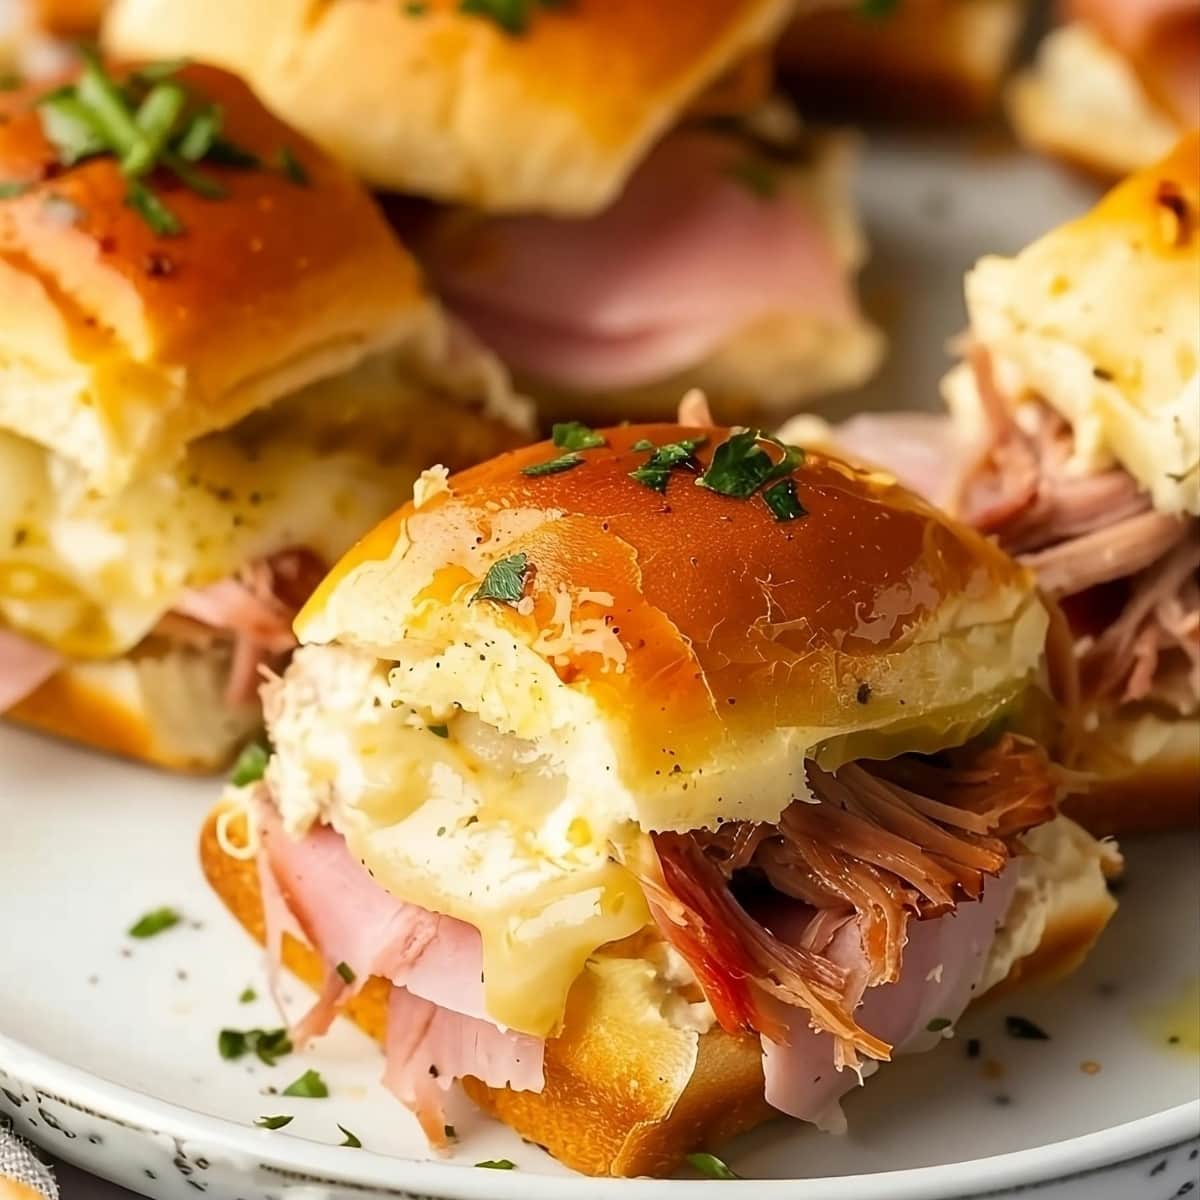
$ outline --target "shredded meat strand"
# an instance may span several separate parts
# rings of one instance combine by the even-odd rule
[[[657,924],[694,970],[722,1027],[730,1031],[750,1029],[778,1041],[781,1023],[772,1014],[773,1000],[808,1010],[811,1028],[835,1035],[838,1061],[855,1067],[858,1054],[886,1060],[892,1048],[863,1030],[852,1017],[865,983],[822,955],[833,934],[848,920],[857,920],[864,955],[866,987],[898,980],[909,919],[937,916],[981,895],[985,877],[999,875],[1019,846],[1019,834],[1055,815],[1063,778],[1037,744],[1006,734],[991,746],[948,752],[935,760],[906,756],[890,762],[856,762],[830,773],[810,765],[809,780],[814,800],[795,800],[776,825],[729,824],[714,832],[654,834],[658,870],[639,871]],[[784,940],[735,895],[734,876],[742,872],[806,906],[803,932]]]
[[[1200,708],[1200,520],[1154,510],[1149,494],[1120,466],[1085,475],[1070,469],[1075,444],[1070,426],[1046,405],[1029,401],[1016,414],[995,386],[988,354],[977,346],[970,356],[989,431],[987,442],[959,481],[956,511],[1034,571],[1044,591],[1056,597],[1073,597],[1118,580],[1129,589],[1124,609],[1098,638],[1080,638],[1078,646],[1082,698],[1089,703],[1155,702],[1186,714]]]

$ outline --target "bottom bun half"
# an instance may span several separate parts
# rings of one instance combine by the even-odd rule
[[[120,659],[69,664],[4,715],[14,722],[107,752],[179,771],[210,772],[224,768],[262,723],[258,703],[229,705],[224,694],[229,672],[228,649],[197,649],[150,640]]]
[[[780,1114],[766,1103],[759,1040],[750,1034],[732,1035],[717,1028],[700,1034],[673,1026],[643,1001],[635,976],[620,970],[585,970],[570,995],[562,1034],[546,1041],[544,1091],[536,1093],[489,1087],[470,1077],[463,1081],[465,1091],[479,1106],[571,1168],[593,1176],[665,1175],[676,1169],[690,1151],[709,1149]],[[982,985],[1002,988],[1018,981],[1055,979],[1077,966],[1116,908],[1104,884],[1104,870],[1120,869],[1115,850],[1109,855],[1072,822],[1061,819],[1040,831],[1032,850],[1047,865],[1017,890],[1014,927],[1004,932]],[[222,848],[216,831],[220,806],[210,814],[200,837],[200,859],[207,880],[240,923],[259,943],[265,940],[264,915],[255,862],[229,857]],[[384,1042],[390,983],[376,976],[348,1004],[343,1012],[371,1037]],[[327,970],[314,949],[285,933],[282,963],[313,990],[320,990]]]
[[[1168,718],[1148,714],[1110,718],[1085,742],[1074,765],[1092,779],[1087,791],[1069,798],[1065,807],[1070,816],[1098,836],[1156,832],[1200,827],[1200,714]]]

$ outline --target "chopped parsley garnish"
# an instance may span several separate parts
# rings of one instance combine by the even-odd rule
[[[356,974],[350,966],[345,961],[341,961],[337,965],[335,969],[340,978],[347,984],[353,983],[356,978]]]
[[[1050,1040],[1050,1035],[1029,1019],[1020,1016],[1010,1015],[1005,1018],[1005,1028],[1008,1035],[1015,1038],[1027,1040]]]
[[[746,430],[732,435],[716,449],[709,467],[697,480],[698,485],[723,495],[739,499],[747,499],[764,485],[786,477],[803,461],[804,452],[797,447],[789,446],[773,436],[760,430]],[[758,443],[765,442],[780,450],[782,458],[774,463],[769,455]]]
[[[182,918],[178,911],[169,907],[161,907],[145,914],[133,925],[128,929],[128,936],[138,939],[144,939],[152,937],[180,923]]]
[[[584,463],[582,456],[576,453],[565,453],[550,459],[522,468],[521,473],[526,476],[533,477],[545,476],[560,473],[574,468]]]
[[[511,1160],[505,1159],[499,1159],[495,1160],[485,1160],[474,1164],[477,1168],[501,1170],[511,1170],[515,1169],[515,1165]]]
[[[518,35],[526,32],[532,19],[534,12],[540,8],[551,8],[560,6],[564,0],[459,0],[459,11],[466,14],[482,16],[490,19],[508,34]]]
[[[686,1160],[691,1167],[699,1173],[709,1178],[719,1180],[737,1180],[742,1178],[729,1167],[724,1161],[712,1154],[703,1152],[699,1152],[686,1155]]]
[[[643,438],[632,444],[631,450],[635,452],[640,452],[651,451],[655,449],[654,443],[649,438]]]
[[[0,182],[0,199],[9,199],[18,197],[30,190],[33,184],[26,182]]]
[[[308,1069],[282,1092],[284,1096],[304,1098],[327,1098],[329,1094],[328,1088],[319,1074],[316,1070]]]
[[[257,998],[257,993],[254,988],[248,986],[239,994],[238,1002],[242,1004],[246,1004],[254,1002]]]
[[[266,1030],[256,1028],[244,1031],[225,1028],[219,1032],[218,1047],[221,1058],[235,1061],[252,1051],[265,1065],[273,1066],[279,1058],[291,1053],[293,1048],[285,1028]]]
[[[145,65],[117,82],[94,53],[84,50],[82,70],[76,82],[50,91],[36,102],[44,136],[54,146],[60,165],[68,168],[93,157],[109,155],[117,159],[126,183],[125,204],[134,209],[157,235],[170,238],[184,232],[181,221],[148,182],[158,171],[171,174],[186,188],[207,199],[221,199],[228,193],[222,184],[197,168],[202,161],[234,167],[259,166],[258,157],[221,138],[222,111],[173,78],[184,63],[172,62]],[[281,169],[291,179],[295,171],[283,161],[287,149],[281,151]]]
[[[926,1027],[927,1031],[933,1033],[944,1031],[952,1025],[952,1021],[948,1018],[942,1017],[938,1017],[930,1020]]]
[[[183,230],[182,224],[170,209],[144,184],[134,179],[128,186],[125,199],[126,204],[138,213],[155,234],[164,237],[178,236]]]
[[[758,158],[752,157],[745,157],[729,164],[725,169],[725,174],[756,197],[763,200],[773,199],[778,193],[781,180],[776,170],[769,164]]]
[[[579,421],[571,421],[563,423],[555,423],[552,427],[552,440],[554,445],[565,450],[576,451],[604,447],[607,443],[603,436]]]
[[[764,501],[777,521],[783,522],[798,519],[809,515],[797,497],[795,481],[789,478],[771,486],[763,494]]]
[[[444,739],[448,738],[448,726],[444,724],[428,725],[427,727],[428,731],[438,737]]]
[[[707,438],[702,436],[697,438],[684,439],[658,447],[644,464],[629,473],[630,479],[663,494],[667,487],[671,471],[686,465],[692,460],[696,450],[705,444]]]
[[[241,787],[262,780],[269,757],[269,749],[260,743],[252,742],[244,747],[238,757],[231,774],[231,783],[235,786]]]
[[[490,566],[480,586],[470,599],[470,604],[482,599],[514,605],[521,600],[530,566],[527,555],[521,552],[497,561]]]
[[[307,170],[288,146],[283,146],[278,150],[275,160],[275,164],[280,173],[290,182],[298,186],[307,186],[310,180]]]
[[[256,1119],[254,1123],[256,1126],[270,1130],[277,1130],[284,1127],[293,1121],[293,1116],[289,1115],[278,1115],[276,1116],[263,1116]]]
[[[344,1140],[339,1145],[343,1147],[354,1148],[362,1148],[362,1142],[354,1133],[348,1130],[343,1126],[338,1123],[337,1127],[344,1136]]]

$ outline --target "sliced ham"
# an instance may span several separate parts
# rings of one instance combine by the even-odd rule
[[[59,670],[63,661],[58,653],[43,645],[0,627],[0,714],[13,707],[35,691]]]
[[[277,971],[283,932],[296,932],[322,956],[327,974],[317,1001],[301,1019],[290,1023],[293,1040],[301,1044],[325,1032],[343,1006],[374,975],[393,983],[389,1001],[385,1084],[416,1114],[432,1145],[445,1144],[443,1095],[454,1081],[468,1075],[495,1086],[538,1091],[543,1085],[543,1041],[496,1026],[485,1018],[481,939],[472,926],[397,899],[376,883],[351,855],[343,838],[329,827],[316,827],[299,840],[288,836],[270,802],[255,806],[261,845],[259,859],[268,952],[273,974]]]
[[[466,1016],[430,1002],[404,987],[393,987],[389,1000],[384,1084],[417,1116],[430,1143],[440,1147],[447,1143],[444,1096],[454,1081],[469,1076],[493,1087],[508,1087],[517,1091],[541,1092],[544,1082],[542,1039],[501,1030],[487,1020]]]
[[[1200,123],[1200,3],[1195,0],[1067,0],[1065,8],[1067,18],[1086,22],[1138,67],[1150,90],[1185,127]]]
[[[901,1054],[929,1049],[944,1035],[943,1030],[960,1018],[980,981],[995,932],[1005,917],[1015,888],[1017,868],[1010,864],[998,878],[989,880],[979,901],[964,904],[942,917],[909,923],[902,970],[896,982],[866,989],[855,1016],[860,1025]],[[763,1061],[767,1102],[781,1111],[830,1131],[841,1131],[846,1127],[838,1101],[861,1081],[855,1072],[837,1069],[835,1040],[828,1033],[814,1032],[800,1014],[788,1014],[786,1039],[779,1043],[763,1038]],[[857,921],[849,921],[827,951],[847,970],[866,958]]]
[[[189,637],[180,627],[179,617],[232,638],[234,651],[225,697],[231,705],[253,701],[259,681],[261,667],[273,664],[297,645],[292,627],[296,614],[324,575],[324,566],[310,551],[291,549],[250,563],[235,575],[202,588],[187,590],[158,628],[166,636]]]
[[[756,151],[736,136],[692,129],[666,138],[632,177],[622,196],[604,212],[582,221],[532,216],[488,218],[453,213],[415,243],[440,295],[507,363],[549,382],[578,389],[624,387],[652,381],[695,364],[728,337],[763,316],[780,312],[809,313],[832,322],[854,319],[855,299],[830,239],[806,198],[787,186],[784,172],[773,192],[769,163],[747,168]],[[766,173],[766,195],[744,180],[747,169]]]

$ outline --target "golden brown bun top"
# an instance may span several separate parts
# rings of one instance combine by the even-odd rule
[[[93,393],[81,401],[117,429],[132,408],[159,409],[127,422],[148,433],[143,447],[113,447],[113,458],[174,445],[238,420],[247,411],[361,356],[363,349],[399,340],[401,326],[424,298],[418,271],[361,185],[346,171],[269,113],[243,83],[224,71],[197,65],[183,68],[175,78],[224,109],[224,137],[262,158],[261,169],[199,165],[229,193],[222,199],[206,199],[158,172],[149,181],[184,226],[181,236],[162,237],[125,201],[127,186],[115,157],[105,154],[69,168],[59,166],[56,151],[46,139],[31,90],[0,94],[0,183],[29,186],[23,194],[0,200],[0,344],[43,376],[93,370]],[[62,433],[73,413],[47,414],[44,429],[20,411],[19,397],[0,395],[0,422],[73,458]],[[308,180],[300,185],[275,166],[281,151],[290,152]],[[100,476],[129,473],[130,463],[85,463]],[[61,388],[56,403],[75,408],[78,397]],[[14,358],[0,352],[0,373],[13,368]],[[153,422],[172,422],[161,432]]]
[[[490,627],[542,652],[563,682],[590,695],[606,722],[622,730],[646,767],[660,767],[664,730],[671,730],[672,750],[762,745],[779,730],[791,730],[801,746],[823,744],[835,760],[845,748],[830,741],[869,730],[900,738],[908,749],[959,741],[1027,685],[1041,658],[1047,620],[1027,574],[984,538],[944,517],[887,477],[812,452],[792,474],[805,517],[777,521],[759,493],[742,501],[696,486],[695,470],[674,470],[663,495],[628,477],[650,454],[633,447],[647,438],[658,445],[701,435],[708,440],[695,456],[704,467],[730,431],[655,425],[605,429],[606,447],[582,451],[583,466],[535,478],[521,472],[562,452],[547,443],[517,450],[449,479],[449,489],[393,515],[347,555],[320,587],[296,624],[302,640],[362,645],[387,658],[409,637],[465,641]],[[471,599],[491,564],[524,553],[528,565],[521,607]]]
[[[560,5],[521,0],[505,7],[527,14],[524,32],[510,32],[485,12],[465,12],[459,0],[431,0],[417,10],[395,0],[347,0],[317,5],[298,0],[120,0],[106,21],[105,41],[113,53],[150,58],[184,55],[224,65],[247,78],[267,103],[379,186],[494,209],[524,208],[582,212],[603,208],[650,145],[706,87],[776,33],[794,7],[793,0],[688,0],[669,4],[642,0],[576,0]]]

